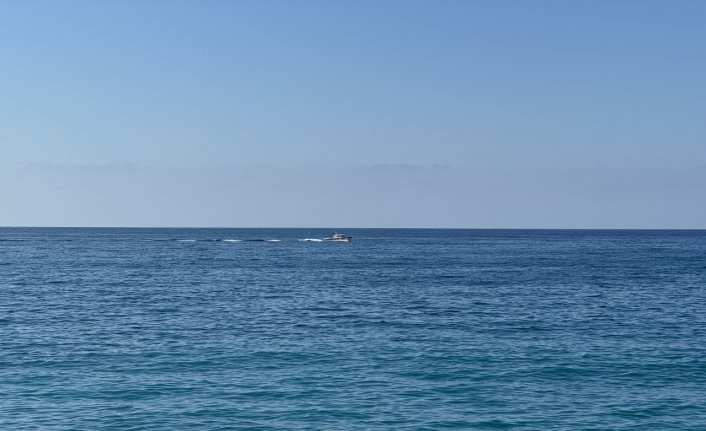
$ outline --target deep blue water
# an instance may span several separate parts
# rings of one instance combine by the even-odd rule
[[[345,230],[354,237],[350,244],[302,242],[298,239],[328,236],[330,229],[42,229],[0,228],[0,429],[83,430],[430,430],[443,429],[496,430],[706,430],[706,231],[395,230]],[[281,242],[227,242],[223,239],[277,239]]]

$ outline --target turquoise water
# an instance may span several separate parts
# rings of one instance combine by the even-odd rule
[[[331,230],[301,229],[0,229],[0,430],[114,430],[425,430],[448,429],[491,430],[706,430],[706,231],[381,230],[345,230],[354,237],[351,243],[299,242],[332,234]]]

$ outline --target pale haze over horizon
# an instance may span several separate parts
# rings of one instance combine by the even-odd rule
[[[698,1],[446,1],[147,1],[0,2],[0,226],[381,227],[538,228],[706,228],[706,2]]]

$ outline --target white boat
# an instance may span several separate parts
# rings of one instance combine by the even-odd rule
[[[333,236],[322,239],[325,241],[348,242],[350,242],[352,238],[351,236],[347,236],[347,235],[335,232]]]

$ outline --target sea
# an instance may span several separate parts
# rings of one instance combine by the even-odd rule
[[[0,228],[0,430],[689,430],[706,431],[706,230],[495,230],[343,229],[354,238],[350,243],[322,242],[334,229],[224,229]]]

